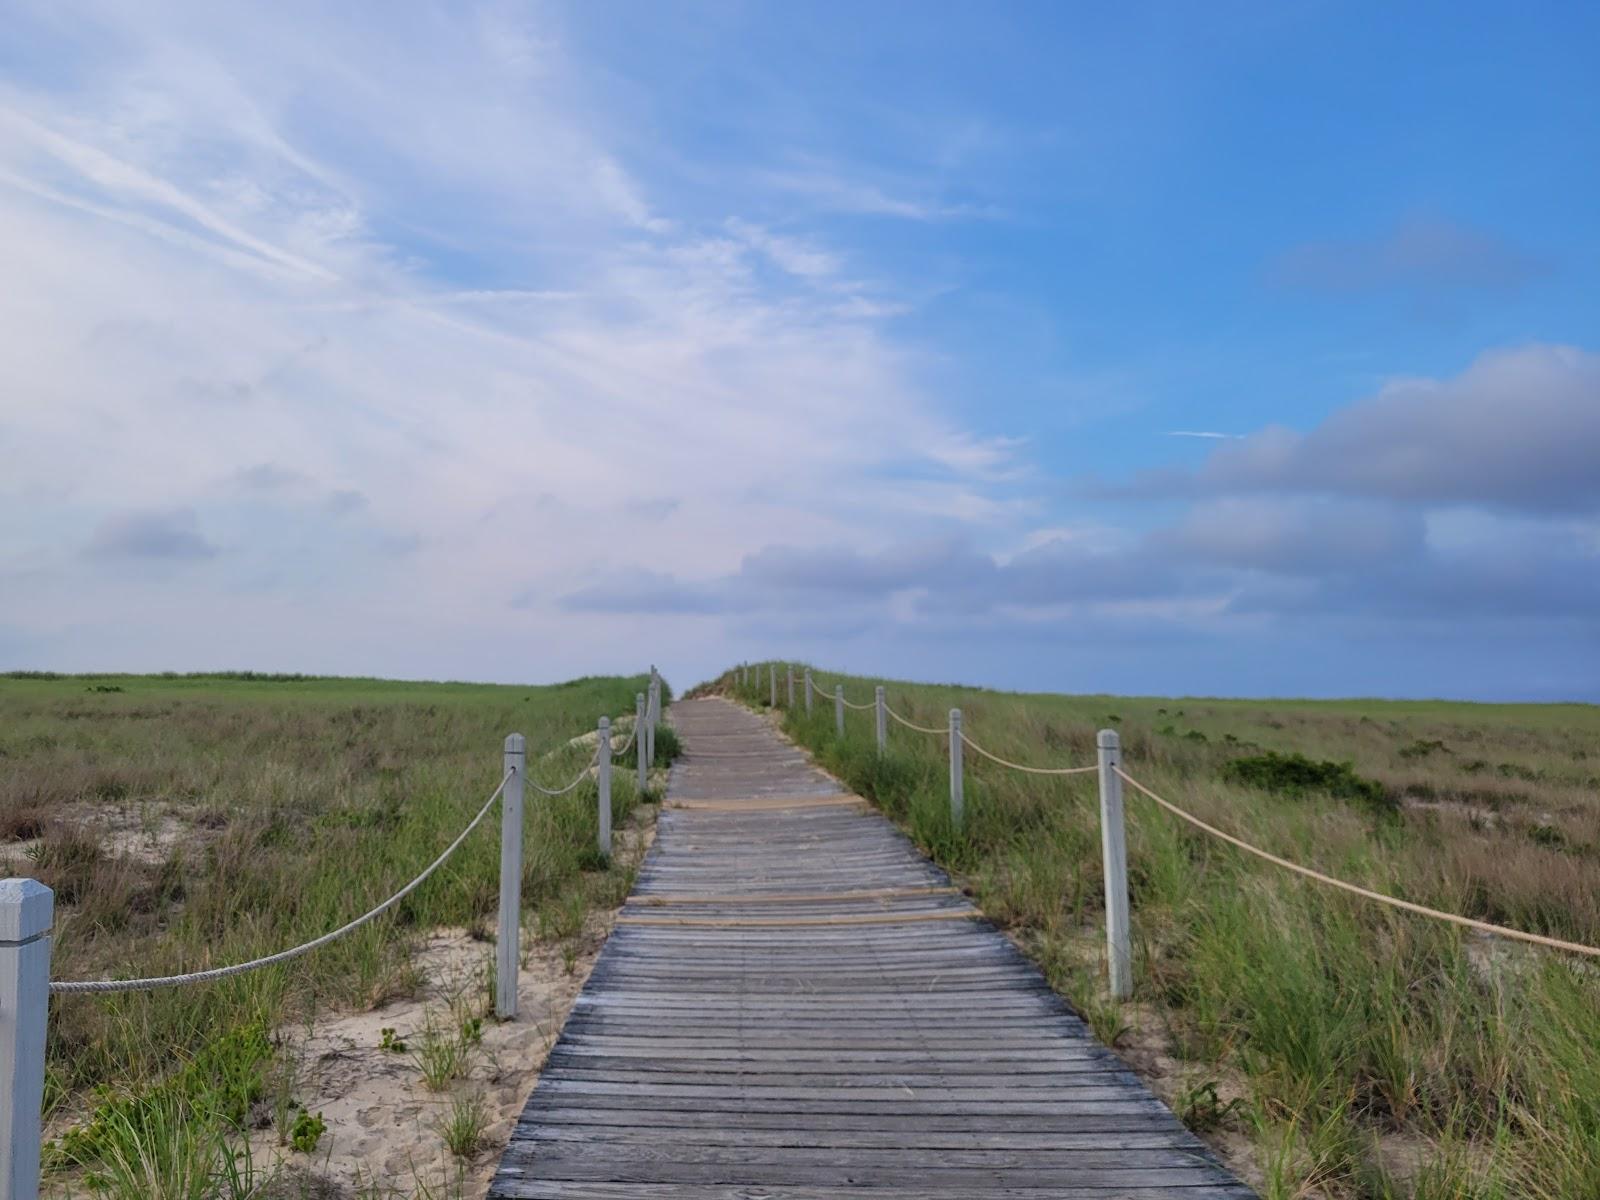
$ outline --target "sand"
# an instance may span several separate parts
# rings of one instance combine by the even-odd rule
[[[540,942],[525,929],[518,1018],[504,1023],[487,1016],[467,1076],[442,1092],[429,1091],[412,1056],[428,1019],[449,1024],[453,1011],[481,1011],[486,1000],[485,971],[494,947],[457,928],[434,931],[413,960],[427,981],[414,995],[374,1010],[320,1016],[309,1029],[280,1031],[285,1059],[300,1064],[293,1094],[307,1112],[320,1115],[328,1126],[314,1152],[307,1155],[279,1145],[276,1131],[264,1128],[251,1142],[258,1167],[277,1165],[281,1178],[270,1194],[287,1198],[399,1197],[434,1196],[477,1200],[482,1197],[545,1059],[614,922],[616,911],[591,913],[580,936],[565,944]],[[465,1160],[453,1157],[438,1129],[457,1098],[481,1097],[488,1118],[479,1152]],[[623,865],[639,861],[653,837],[653,813],[641,808],[644,821],[619,832],[617,858]],[[385,1028],[410,1045],[406,1053],[381,1048]]]

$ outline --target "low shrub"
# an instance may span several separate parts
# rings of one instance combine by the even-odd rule
[[[1357,775],[1352,763],[1310,759],[1299,753],[1283,754],[1269,751],[1262,754],[1233,759],[1222,766],[1221,773],[1224,779],[1278,794],[1295,796],[1318,792],[1364,804],[1376,811],[1388,812],[1397,811],[1398,805],[1379,782]]]

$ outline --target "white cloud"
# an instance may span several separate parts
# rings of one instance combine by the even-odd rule
[[[240,622],[247,622],[252,663],[461,675],[538,676],[632,664],[644,651],[625,620],[558,612],[553,597],[651,561],[691,577],[730,570],[752,545],[860,543],[878,531],[1004,521],[1020,502],[991,488],[1011,471],[1015,448],[956,428],[912,382],[917,359],[879,326],[894,301],[848,273],[843,255],[807,234],[776,231],[729,208],[713,220],[667,211],[607,142],[603,111],[551,27],[528,28],[492,5],[469,21],[411,9],[359,30],[337,10],[216,14],[203,8],[159,3],[94,9],[79,29],[19,18],[18,38],[68,36],[95,69],[0,94],[0,262],[0,424],[8,465],[0,487],[0,559],[29,569],[7,580],[0,644],[25,644],[30,662],[140,667],[238,664]],[[181,589],[150,573],[119,573],[115,547],[185,560]]]

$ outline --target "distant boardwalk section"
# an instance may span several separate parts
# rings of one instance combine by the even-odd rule
[[[505,1153],[490,1194],[501,1199],[828,1200],[849,1196],[1167,1200],[1249,1200],[1253,1193],[1233,1179],[1049,989],[1038,972],[886,820],[808,764],[803,754],[756,716],[718,698],[676,704],[672,719],[684,743],[655,844],[619,923],[578,1001]]]

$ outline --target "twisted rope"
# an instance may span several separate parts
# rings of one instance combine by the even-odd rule
[[[886,704],[885,709],[887,714],[901,725],[919,732],[939,736],[947,736],[948,730],[943,728],[922,726],[911,721],[902,716]]]
[[[536,791],[546,796],[554,797],[563,795],[572,791],[587,778],[589,770],[598,762],[601,751],[597,741],[595,753],[580,771],[576,777],[564,786],[554,789],[546,788],[530,777],[525,779],[525,783]]]
[[[392,907],[422,884],[453,854],[480,823],[501,796],[514,771],[508,771],[488,800],[463,830],[438,857],[413,880],[373,909],[338,928],[311,941],[287,950],[238,964],[180,975],[126,980],[51,981],[49,989],[52,994],[75,993],[105,993],[152,990],[230,977],[293,959],[329,943],[368,923]]]
[[[1117,767],[1113,769],[1120,778],[1170,813],[1211,835],[1270,863],[1323,884],[1399,909],[1488,933],[1590,957],[1600,957],[1600,948],[1528,932],[1447,912],[1397,898],[1338,879],[1280,857],[1217,828],[1164,799]]]
[[[610,749],[612,757],[619,757],[627,752],[633,745],[637,738],[638,730],[636,726],[630,733],[628,740],[619,748]]]
[[[1059,776],[1072,775],[1095,772],[1099,769],[1097,765],[1066,768],[1043,768],[1024,765],[1002,758],[981,746],[963,732],[962,741],[980,755],[1006,767],[1036,775]]]
[[[858,704],[849,701],[848,698],[844,698],[843,702],[846,708],[859,711],[875,708],[875,702],[870,702]]]

